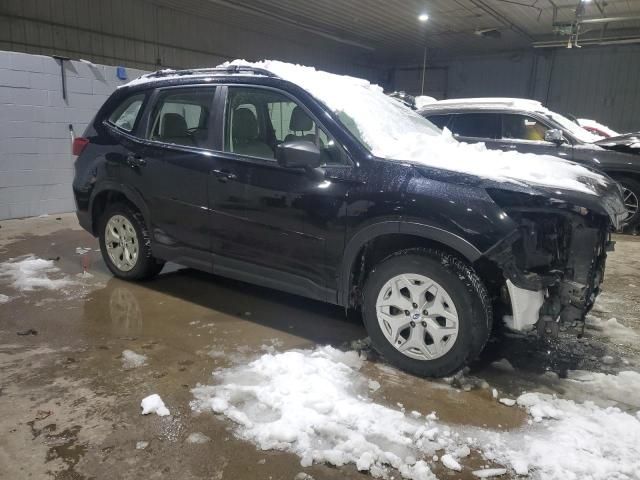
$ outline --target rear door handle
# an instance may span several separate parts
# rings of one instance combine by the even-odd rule
[[[129,166],[133,168],[140,167],[146,165],[146,161],[142,156],[135,154],[130,154],[126,157],[126,161]]]
[[[215,169],[211,172],[218,177],[218,178],[220,182],[226,182],[230,180],[234,180],[238,177],[233,173],[228,171]]]

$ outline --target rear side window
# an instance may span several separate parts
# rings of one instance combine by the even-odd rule
[[[152,140],[179,145],[202,147],[206,147],[210,134],[209,123],[210,113],[215,93],[215,87],[200,87],[198,88],[189,88],[171,89],[161,92],[151,114],[148,138]]]
[[[424,117],[439,128],[442,129],[446,127],[447,127],[451,117],[450,115],[431,115]]]
[[[479,138],[494,139],[501,138],[501,115],[497,113],[466,113],[462,114],[455,114],[447,126],[453,133],[458,136]]]
[[[108,121],[115,126],[123,130],[130,132],[134,129],[145,98],[145,93],[130,96],[116,108],[109,117]]]

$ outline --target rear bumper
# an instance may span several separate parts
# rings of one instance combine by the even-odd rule
[[[76,210],[76,214],[79,223],[81,227],[90,233],[95,236],[93,229],[92,221],[91,217],[87,211]]]

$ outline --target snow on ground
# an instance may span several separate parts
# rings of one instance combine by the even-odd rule
[[[0,304],[8,303],[12,298],[4,294],[0,294]]]
[[[562,160],[556,157],[489,150],[484,143],[468,144],[457,141],[448,130],[442,132],[419,115],[384,93],[382,88],[365,80],[316,70],[315,68],[268,60],[252,64],[240,59],[220,65],[250,65],[268,70],[282,78],[302,87],[336,113],[344,125],[378,157],[404,161],[414,161],[428,166],[466,173],[499,181],[507,181],[577,190],[597,195],[596,183],[604,185],[607,181],[603,176],[576,164]]]
[[[122,353],[122,363],[124,369],[131,369],[139,367],[145,365],[147,361],[147,356],[135,352],[131,350],[124,350]]]
[[[47,260],[39,258],[33,255],[28,255],[17,258],[10,258],[8,261],[0,263],[0,280],[4,280],[9,281],[11,286],[16,289],[22,291],[29,291],[40,289],[58,290],[73,285],[73,281],[62,275],[59,268],[55,266],[54,260]]]
[[[530,473],[533,478],[565,480],[582,479],[635,479],[640,471],[640,421],[634,414],[624,412],[615,407],[601,408],[590,402],[578,403],[538,393],[528,393],[518,397],[518,404],[526,409],[533,420],[533,426],[517,431],[502,433],[478,434],[486,457],[511,468],[519,474]]]
[[[141,401],[142,415],[146,415],[151,413],[155,413],[159,416],[166,416],[170,415],[170,411],[168,410],[160,396],[157,394],[153,394],[146,397]]]
[[[592,480],[634,479],[640,471],[640,412],[627,412],[615,407],[601,407],[592,402],[581,403],[537,393],[525,393],[517,398],[517,405],[526,409],[530,417],[529,423],[513,431],[497,431],[472,427],[446,425],[438,420],[436,415],[421,416],[371,401],[369,380],[359,371],[364,361],[356,352],[343,352],[327,346],[309,350],[295,350],[282,353],[267,353],[250,363],[214,371],[215,385],[194,387],[192,408],[197,411],[212,411],[234,422],[236,436],[255,443],[258,448],[287,451],[299,455],[303,467],[317,462],[340,466],[351,463],[375,477],[390,478],[396,470],[406,479],[434,479],[430,466],[439,460],[446,468],[456,471],[463,467],[470,448],[480,452],[489,463],[501,465],[516,474],[529,474],[530,478],[558,480],[585,478]],[[570,381],[586,385],[594,396],[608,394],[612,399],[611,390],[627,388],[627,395],[637,395],[640,373],[624,372],[616,375],[574,373]],[[479,471],[477,477],[501,472]],[[425,405],[425,411],[432,411],[433,405]]]
[[[608,401],[631,406],[640,409],[640,373],[633,371],[624,371],[620,372],[616,375],[579,370],[572,371],[570,370],[564,382],[573,384],[582,390],[597,396],[597,399],[605,403]]]
[[[624,325],[618,321],[615,317],[605,320],[592,315],[587,315],[585,322],[586,329],[594,330],[611,339],[617,342],[624,343],[637,343],[639,339],[639,335],[635,330]]]

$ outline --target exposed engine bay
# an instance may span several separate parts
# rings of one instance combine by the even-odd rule
[[[585,209],[566,211],[551,209],[544,211],[525,207],[512,209],[507,213],[518,225],[517,231],[490,253],[489,258],[495,262],[503,272],[506,282],[503,295],[509,299],[512,307],[512,316],[505,319],[508,327],[515,330],[531,330],[536,324],[540,333],[557,333],[559,323],[584,322],[586,315],[592,308],[603,280],[607,251],[613,250],[613,243],[610,238],[610,223],[606,217],[593,214]]]

